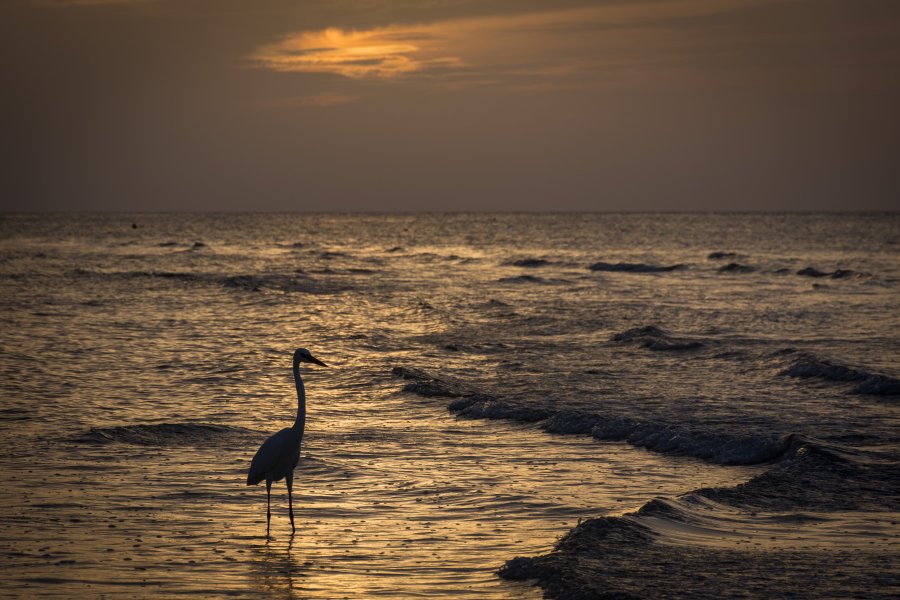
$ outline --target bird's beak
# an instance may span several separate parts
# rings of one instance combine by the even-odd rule
[[[321,366],[327,367],[328,365],[311,355],[309,357],[309,362],[320,365]]]

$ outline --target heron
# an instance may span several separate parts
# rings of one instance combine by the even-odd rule
[[[325,363],[315,357],[306,348],[297,348],[293,356],[293,374],[298,397],[298,406],[296,418],[292,427],[285,428],[271,436],[260,446],[252,460],[247,479],[247,486],[256,485],[265,479],[267,495],[267,533],[271,519],[270,497],[272,483],[285,479],[288,492],[290,518],[293,533],[295,530],[292,497],[293,472],[298,463],[305,424],[306,408],[304,385],[300,375],[299,366],[301,362],[327,366]]]

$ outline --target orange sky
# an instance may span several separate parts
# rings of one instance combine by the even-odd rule
[[[635,0],[631,1],[437,0],[430,2],[363,0],[9,0],[0,7],[0,59],[6,78],[2,99],[5,210],[811,210],[897,209],[900,192],[900,116],[900,6],[893,0]]]

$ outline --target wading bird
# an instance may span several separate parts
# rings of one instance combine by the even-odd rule
[[[304,348],[298,348],[293,355],[293,374],[298,397],[297,415],[293,426],[282,430],[268,438],[258,450],[252,460],[247,479],[247,485],[256,485],[265,479],[267,494],[267,532],[268,532],[271,518],[270,497],[272,483],[285,479],[289,497],[289,512],[292,530],[295,531],[292,503],[292,495],[293,472],[298,463],[305,423],[306,409],[304,385],[299,372],[299,363],[304,362],[327,366]]]

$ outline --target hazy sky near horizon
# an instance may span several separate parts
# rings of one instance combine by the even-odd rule
[[[900,208],[900,4],[895,0],[305,0],[5,0],[0,8],[0,60],[5,78],[1,99],[3,210],[861,210]]]

